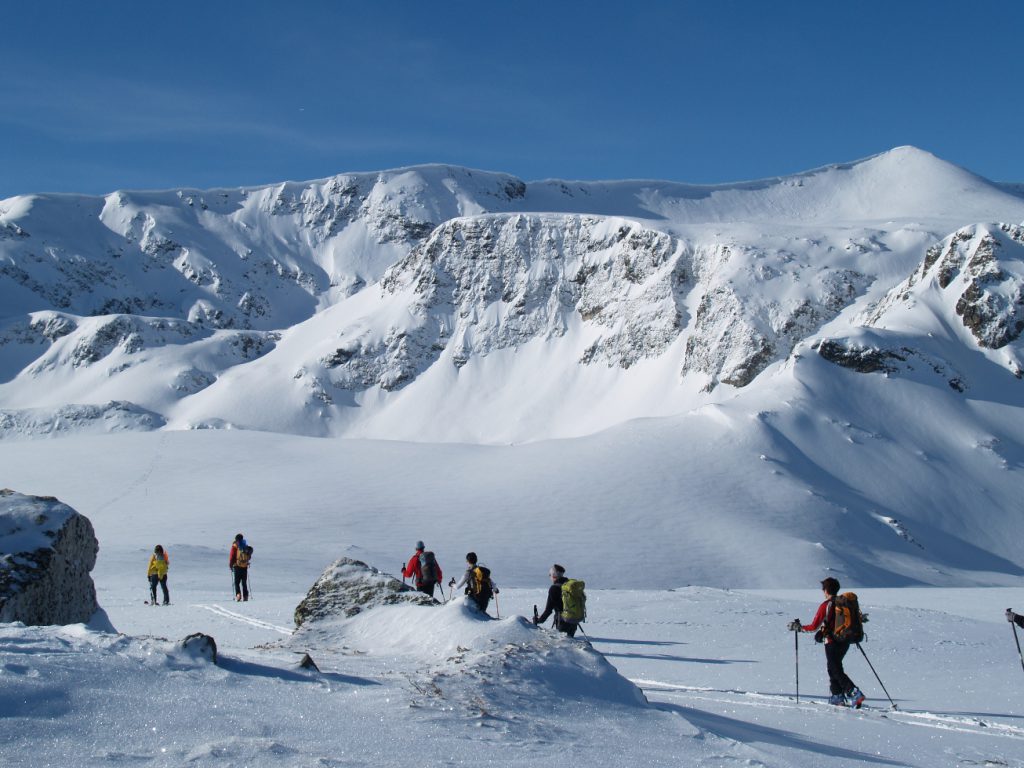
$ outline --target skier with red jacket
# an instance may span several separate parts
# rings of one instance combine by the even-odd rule
[[[433,552],[425,550],[424,541],[417,541],[414,554],[410,558],[407,565],[403,567],[401,572],[403,578],[414,578],[415,587],[423,593],[433,596],[435,585],[440,582],[443,576],[442,571]]]
[[[249,601],[248,574],[253,548],[247,544],[243,534],[237,533],[229,551],[229,568],[233,575],[233,582],[236,601]]]
[[[846,706],[848,697],[852,706],[859,709],[866,697],[846,674],[843,668],[843,660],[851,643],[842,641],[832,635],[835,624],[835,600],[840,588],[840,581],[830,576],[821,582],[822,590],[825,596],[810,624],[803,626],[797,618],[790,625],[791,630],[814,632],[816,641],[824,643],[831,696],[829,700],[830,704]]]

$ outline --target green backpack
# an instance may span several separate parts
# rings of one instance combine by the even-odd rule
[[[586,621],[586,605],[585,582],[577,579],[568,579],[562,585],[562,606],[561,618],[566,621],[581,622]]]

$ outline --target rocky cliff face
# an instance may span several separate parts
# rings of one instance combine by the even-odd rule
[[[458,369],[472,357],[563,336],[572,325],[588,326],[594,339],[581,354],[580,363],[615,365],[626,368],[640,359],[660,355],[679,335],[689,264],[674,237],[622,220],[572,216],[518,215],[459,218],[443,225],[382,277],[381,289],[387,296],[404,296],[411,322],[369,345],[357,336],[321,360],[336,385],[361,390],[378,384],[387,391],[402,387],[444,355],[447,363]]]
[[[96,562],[98,544],[92,525],[87,518],[51,497],[26,496],[4,488],[0,493],[0,621],[19,621],[30,625],[86,623],[98,609],[95,589],[90,573]]]
[[[1024,227],[1004,224],[966,226],[927,250],[918,269],[862,316],[860,338],[824,339],[817,347],[818,354],[832,362],[862,372],[894,373],[919,368],[944,377],[952,389],[965,392],[971,382],[952,359],[960,356],[936,349],[935,339],[947,334],[947,329],[960,329],[969,347],[978,350],[1019,379],[1024,377],[1023,351],[1017,343],[1024,328]],[[905,343],[908,328],[919,334],[926,329],[927,337],[911,347]]]

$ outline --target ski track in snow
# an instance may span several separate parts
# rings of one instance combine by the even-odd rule
[[[204,609],[212,612],[220,616],[256,627],[269,630],[288,636],[293,635],[293,630],[234,612],[215,604],[193,604],[191,607]]]
[[[663,696],[676,697],[690,701],[702,701],[723,704],[773,708],[784,707],[812,712],[823,707],[842,713],[843,709],[809,697],[806,704],[797,701],[792,697],[732,689],[715,689],[698,686],[689,686],[653,680],[630,678],[632,682],[642,689],[645,694],[659,694]],[[878,716],[908,725],[975,734],[982,733],[1016,739],[1024,739],[1024,728],[986,720],[976,717],[961,717],[923,711],[880,709],[869,705],[857,710],[848,710],[851,716]]]

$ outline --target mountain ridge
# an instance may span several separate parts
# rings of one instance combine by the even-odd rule
[[[953,230],[998,218],[1024,220],[1024,202],[975,175],[910,146],[862,159],[774,179],[709,186],[654,182],[523,182],[513,176],[437,164],[232,190],[117,192],[101,197],[48,196],[0,201],[0,285],[8,312],[0,334],[0,405],[9,410],[130,402],[175,428],[229,424],[310,434],[499,441],[581,434],[629,418],[685,411],[741,391],[806,340],[840,317],[858,316],[922,263],[929,248]],[[469,431],[414,426],[394,434],[375,426],[388,408],[434,411],[454,380],[476,380],[478,366],[497,372],[477,385],[501,389],[519,353],[541,343],[551,381],[575,381],[584,391],[669,392],[665,403],[651,407],[635,394],[631,405],[581,430],[552,413],[551,431],[510,433],[475,407],[460,420],[484,424]],[[232,401],[257,397],[269,405],[241,420]],[[518,377],[528,392],[549,389],[533,374]],[[420,379],[436,365],[449,373]],[[275,400],[291,417],[271,414]],[[893,218],[878,223],[880,204]],[[512,411],[531,407],[528,394]]]

